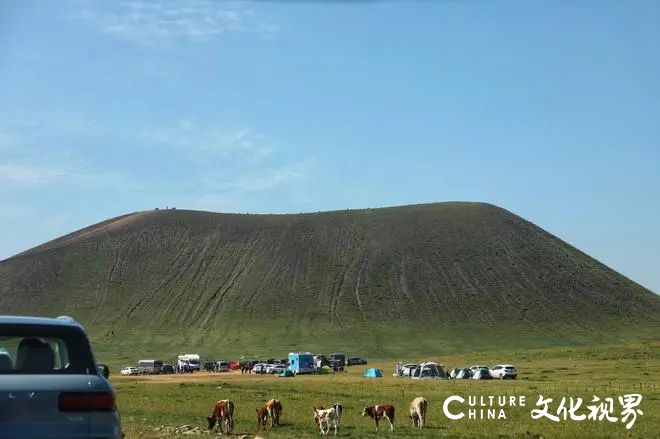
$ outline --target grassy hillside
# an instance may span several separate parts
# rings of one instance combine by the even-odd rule
[[[440,203],[425,205],[293,215],[242,215],[174,210],[147,211],[122,216],[76,232],[0,262],[0,311],[6,313],[74,316],[88,327],[101,354],[117,359],[134,358],[136,351],[167,356],[183,349],[211,355],[263,354],[299,349],[344,350],[383,358],[401,353],[441,353],[485,348],[530,347],[657,338],[660,334],[660,298],[550,234],[510,212],[491,205],[475,203]]]

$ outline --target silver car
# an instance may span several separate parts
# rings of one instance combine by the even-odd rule
[[[51,318],[0,316],[0,437],[10,439],[89,438],[117,439],[122,437],[119,414],[115,402],[115,394],[110,384],[102,374],[107,374],[107,366],[96,365],[84,327],[68,317]]]

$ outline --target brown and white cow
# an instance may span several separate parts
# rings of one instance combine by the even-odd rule
[[[319,418],[316,413],[317,411],[324,410],[324,407],[322,406],[314,406],[313,409],[315,413],[314,418],[314,422],[315,420],[316,427],[319,427]]]
[[[216,402],[212,411],[211,416],[207,417],[209,428],[209,430],[212,430],[217,421],[218,433],[223,433],[223,422],[227,433],[231,432],[233,428],[233,423],[234,403],[228,399],[226,400],[221,400]]]
[[[337,418],[337,423],[340,424],[343,411],[343,407],[340,403],[336,403],[331,406],[335,409],[335,411]],[[324,406],[314,406],[313,408],[315,412],[319,410],[324,410]],[[319,427],[319,420],[315,413],[314,421],[315,420],[316,427]]]
[[[328,435],[331,427],[334,427],[334,435],[337,436],[337,428],[339,424],[339,419],[335,408],[333,407],[329,409],[320,409],[314,408],[315,419],[320,430],[322,435]]]
[[[262,426],[265,428],[267,424],[268,414],[266,407],[262,407],[256,409],[257,414],[258,428],[259,430]]]
[[[362,416],[369,416],[375,421],[376,425],[376,430],[378,432],[379,422],[382,418],[386,418],[390,425],[390,431],[394,431],[395,408],[391,405],[375,405],[377,406],[365,407],[363,411]]]
[[[411,401],[410,408],[410,417],[413,423],[413,428],[418,427],[423,428],[426,421],[426,415],[428,406],[428,402],[425,398],[421,397],[417,397]]]
[[[258,417],[258,426],[266,426],[267,418],[270,417],[271,419],[271,428],[280,425],[280,418],[282,410],[282,406],[280,401],[276,399],[270,399],[261,409],[257,409]]]

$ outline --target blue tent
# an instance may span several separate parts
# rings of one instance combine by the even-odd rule
[[[370,368],[364,372],[364,377],[378,378],[382,377],[382,373],[380,369],[372,368]]]

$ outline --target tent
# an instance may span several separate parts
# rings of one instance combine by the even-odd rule
[[[363,377],[379,378],[382,377],[382,373],[380,369],[372,368],[365,370]]]
[[[329,366],[326,365],[326,366],[321,367],[321,369],[319,369],[319,374],[329,374],[333,373],[333,369]]]
[[[444,365],[438,363],[432,362],[424,362],[417,367],[413,372],[411,376],[412,379],[448,379],[444,370]]]
[[[288,369],[284,369],[279,375],[279,377],[293,377],[295,376],[294,372]]]

